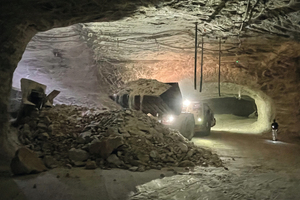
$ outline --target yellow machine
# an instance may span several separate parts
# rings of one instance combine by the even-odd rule
[[[147,114],[157,117],[159,122],[174,129],[178,129],[183,136],[190,140],[195,134],[201,133],[207,135],[210,133],[210,129],[215,123],[213,113],[207,104],[195,101],[182,101],[182,95],[178,83],[163,83],[156,80],[148,79],[141,79],[129,83],[115,95],[109,96],[124,108],[139,110]]]

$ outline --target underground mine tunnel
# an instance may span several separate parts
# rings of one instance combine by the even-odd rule
[[[3,0],[0,7],[0,149],[0,186],[5,189],[0,193],[0,199],[14,199],[17,194],[19,199],[98,199],[99,195],[105,199],[194,199],[203,197],[209,199],[298,199],[299,140],[300,98],[300,46],[299,42],[300,4],[298,0],[271,0],[267,1],[253,0],[215,0],[170,1],[166,0],[86,1],[29,1]],[[274,118],[279,123],[278,141],[271,141],[271,124]],[[197,114],[184,111],[184,100],[193,100]],[[192,137],[198,127],[211,131],[204,137]],[[172,126],[164,124],[164,118],[158,118],[166,112],[172,113],[166,120],[174,120]],[[115,94],[119,101],[113,101]],[[286,177],[294,177],[293,182]]]

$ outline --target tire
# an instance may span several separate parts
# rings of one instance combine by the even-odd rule
[[[194,132],[195,124],[194,115],[190,113],[181,113],[176,120],[174,126],[175,124],[175,128],[179,130],[179,131],[183,136],[189,140],[191,140],[194,136]]]
[[[205,126],[204,135],[206,136],[210,135],[211,127],[211,121],[209,120],[205,122]]]

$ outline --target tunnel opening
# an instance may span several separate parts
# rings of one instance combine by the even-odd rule
[[[221,95],[218,94],[218,83],[213,82],[204,84],[202,92],[194,90],[192,80],[185,79],[180,82],[180,88],[184,99],[193,98],[208,104],[215,115],[216,121],[216,125],[212,127],[212,131],[219,131],[249,134],[261,134],[270,130],[270,125],[275,115],[275,110],[273,102],[271,98],[261,91],[245,86],[232,83],[221,83]]]
[[[217,98],[207,99],[202,101],[207,103],[213,112],[217,123],[212,129],[214,131],[230,131],[239,132],[239,130],[248,126],[257,121],[258,115],[257,111],[257,107],[255,103],[255,100],[250,97],[245,95],[241,98],[231,97]]]

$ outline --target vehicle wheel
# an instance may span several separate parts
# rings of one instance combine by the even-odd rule
[[[194,115],[189,113],[181,113],[178,117],[175,123],[176,129],[178,129],[181,134],[186,138],[190,140],[192,139],[194,135],[194,131],[195,125]]]
[[[210,121],[206,121],[205,124],[205,128],[204,135],[206,136],[210,135],[211,127],[211,122]]]
[[[214,127],[216,124],[216,120],[217,119],[213,118],[213,123],[212,121],[211,127]]]

